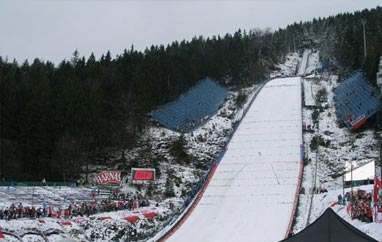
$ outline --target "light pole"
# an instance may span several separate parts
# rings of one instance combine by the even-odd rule
[[[365,31],[366,19],[361,19],[361,22],[363,26],[363,32],[364,48],[364,63],[366,59],[366,36]]]
[[[379,85],[380,89],[379,99],[378,106],[378,132],[379,130],[378,135],[379,153],[380,151],[379,157],[380,175],[380,179],[382,179],[382,146],[381,129],[381,115],[382,107],[381,109],[382,103],[382,85]]]
[[[382,132],[382,123],[381,125],[382,117],[382,85],[378,85],[380,89],[379,100],[379,105],[377,119],[377,125],[379,133],[378,137],[379,143],[379,166],[381,170],[380,171],[380,179],[382,179],[382,136],[381,138]]]
[[[353,160],[351,160],[351,202],[353,202]]]
[[[34,206],[34,186],[32,189],[32,209]]]
[[[380,173],[381,177],[380,177],[382,180],[382,148],[381,129],[381,121],[382,103],[382,56],[380,57],[379,66],[379,70],[377,73],[376,80],[377,78],[377,84],[380,89],[380,93],[378,99],[378,108],[377,121],[378,135],[379,153],[380,151],[379,157]]]

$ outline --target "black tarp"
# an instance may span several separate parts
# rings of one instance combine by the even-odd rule
[[[288,238],[279,242],[378,242],[378,241],[365,234],[354,227],[339,216],[329,207],[318,219],[304,229],[298,233]]]

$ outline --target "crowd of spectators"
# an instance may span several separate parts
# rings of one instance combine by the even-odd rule
[[[101,212],[107,212],[121,210],[128,210],[133,211],[140,207],[150,206],[149,201],[142,194],[134,195],[129,195],[112,191],[109,198],[98,201],[94,199],[96,195],[92,193],[91,195],[93,199],[88,201],[77,202],[73,201],[65,204],[64,206],[58,207],[49,206],[44,201],[42,205],[38,207],[32,206],[25,206],[20,202],[18,205],[12,204],[8,207],[0,208],[0,219],[4,219],[9,220],[13,219],[26,218],[38,219],[47,217],[54,218],[63,218],[67,219],[80,216],[89,216]]]
[[[353,194],[347,192],[342,200],[344,204],[348,201],[348,205],[350,210],[350,215],[352,219],[357,219],[362,221],[363,222],[369,222],[369,223],[373,221],[373,211],[371,205],[372,198],[372,194],[370,192],[366,192],[362,190],[357,190],[359,191],[354,191]],[[339,200],[341,199],[340,195],[338,196]]]

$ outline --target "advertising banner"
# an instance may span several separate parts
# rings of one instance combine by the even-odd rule
[[[121,182],[121,172],[119,171],[103,171],[99,173],[95,176],[97,183],[102,185],[111,184],[120,184]]]
[[[132,176],[132,180],[137,181],[148,181],[155,180],[155,169],[151,168],[132,168],[131,171]]]
[[[304,153],[304,146],[302,143],[300,146],[300,161],[304,161],[305,154]]]

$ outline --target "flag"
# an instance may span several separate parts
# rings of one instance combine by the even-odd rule
[[[374,195],[373,200],[374,198],[374,203],[377,203],[378,199],[378,193],[379,189],[382,189],[382,179],[381,181],[377,175],[375,176],[374,187]]]
[[[0,231],[0,239],[5,239],[5,237],[1,230]]]

